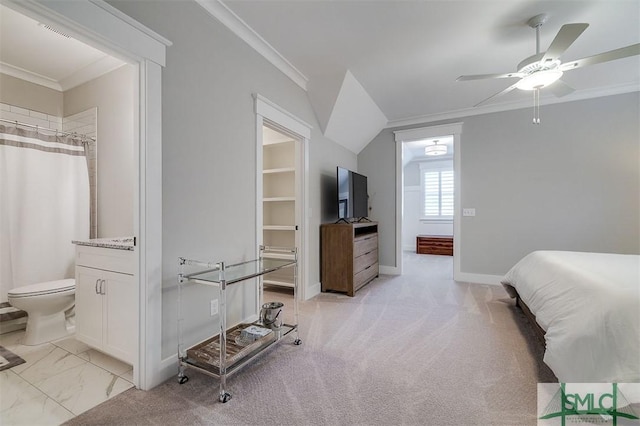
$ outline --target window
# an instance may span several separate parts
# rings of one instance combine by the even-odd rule
[[[428,220],[452,220],[454,211],[454,179],[452,167],[441,164],[435,165],[431,165],[423,163],[421,166],[421,183],[423,198],[421,217]]]

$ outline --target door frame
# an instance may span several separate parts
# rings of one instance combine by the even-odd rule
[[[263,145],[263,126],[266,121],[273,123],[286,131],[296,136],[300,145],[300,153],[295,163],[300,165],[299,182],[301,192],[299,209],[301,222],[299,232],[300,249],[298,255],[298,299],[305,300],[311,293],[307,288],[309,282],[308,253],[308,235],[309,223],[308,204],[309,182],[308,175],[309,169],[308,150],[312,126],[271,101],[259,94],[255,94],[256,132],[256,162],[255,166],[256,174],[256,242],[262,241],[263,210],[262,193],[262,187],[263,177],[261,172],[263,161],[262,153]]]
[[[403,199],[403,151],[402,147],[404,142],[408,142],[438,137],[446,135],[452,135],[454,140],[454,157],[453,161],[454,179],[454,212],[453,259],[454,267],[453,276],[456,281],[460,279],[460,245],[462,237],[460,226],[460,207],[461,197],[460,174],[461,166],[460,143],[463,122],[394,131],[396,146],[396,253],[396,265],[394,274],[402,275],[402,259]]]
[[[134,199],[134,234],[137,238],[136,246],[137,270],[134,276],[138,286],[138,307],[137,324],[133,324],[137,331],[138,354],[134,365],[133,378],[135,386],[146,391],[163,382],[176,369],[166,370],[161,359],[162,337],[161,333],[162,313],[162,113],[161,71],[166,62],[166,48],[173,43],[102,0],[79,1],[15,0],[1,0],[3,4],[27,16],[60,29],[80,41],[136,66],[138,71],[136,82],[138,94],[134,110],[138,112],[134,118],[134,155],[137,166]]]

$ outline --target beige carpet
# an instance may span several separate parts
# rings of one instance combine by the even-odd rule
[[[406,255],[404,276],[382,276],[359,291],[354,298],[333,294],[323,294],[300,304],[300,323],[302,346],[294,346],[287,339],[227,381],[233,397],[227,404],[217,403],[218,381],[187,369],[190,380],[182,386],[172,379],[150,391],[129,390],[70,421],[69,425],[106,424],[163,424],[269,425],[278,424],[305,425],[490,425],[536,425],[536,382],[553,382],[556,378],[542,362],[542,348],[522,313],[501,287],[453,282],[451,256]],[[285,293],[265,293],[265,301],[284,300],[287,315],[292,316],[292,304]]]

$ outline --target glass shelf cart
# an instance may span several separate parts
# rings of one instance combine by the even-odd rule
[[[189,379],[185,374],[185,368],[192,368],[205,374],[218,378],[220,382],[219,393],[219,401],[224,403],[231,399],[231,394],[227,392],[226,379],[268,348],[279,342],[286,336],[293,333],[295,346],[301,344],[298,331],[297,276],[297,248],[259,246],[259,259],[228,265],[223,262],[213,263],[179,258],[178,289],[178,349],[179,367],[178,380],[181,385]],[[293,268],[293,290],[294,324],[283,324],[269,333],[269,338],[260,339],[244,348],[238,344],[239,327],[255,325],[264,328],[268,328],[259,321],[249,324],[242,324],[227,331],[226,304],[226,293],[227,287],[256,277],[258,289],[258,309],[262,306],[263,275],[286,268]],[[183,286],[189,282],[218,288],[219,316],[220,327],[219,334],[188,348],[184,345]],[[210,351],[205,358],[196,356],[205,345]],[[200,268],[197,272],[185,274],[185,266]]]

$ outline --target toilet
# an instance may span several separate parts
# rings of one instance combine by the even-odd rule
[[[26,329],[23,344],[28,345],[36,345],[65,337],[69,334],[67,330],[65,313],[75,305],[75,279],[62,279],[64,280],[49,281],[15,288],[8,292],[8,302],[14,307],[27,312],[28,316]]]

